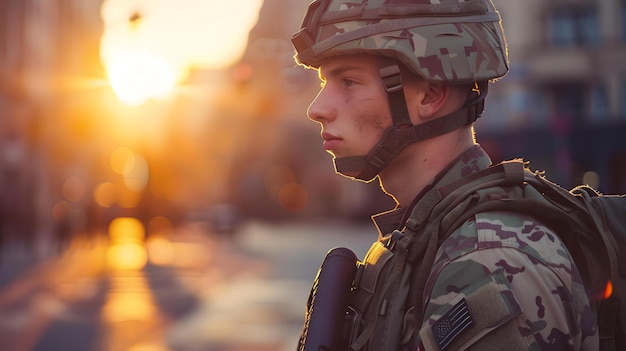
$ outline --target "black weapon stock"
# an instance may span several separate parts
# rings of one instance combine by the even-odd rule
[[[304,327],[300,338],[299,351],[341,351],[348,350],[349,335],[347,319],[348,300],[357,267],[357,258],[353,251],[346,248],[334,248],[327,253],[319,269],[308,298]]]

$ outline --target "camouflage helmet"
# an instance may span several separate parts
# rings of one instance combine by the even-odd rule
[[[498,79],[508,72],[507,49],[499,14],[490,0],[316,0],[310,4],[299,31],[291,38],[296,51],[295,59],[299,63],[316,69],[324,59],[338,55],[359,54],[381,55],[397,59],[418,75],[432,82],[447,83],[468,83]]]

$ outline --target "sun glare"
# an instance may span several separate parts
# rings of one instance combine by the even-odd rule
[[[121,101],[129,105],[139,105],[153,98],[164,98],[174,90],[177,82],[176,74],[172,66],[162,59],[147,53],[135,52],[137,53],[119,53],[110,63],[107,67],[110,82],[113,89],[116,94]]]
[[[131,105],[138,105],[152,98],[158,98],[171,94],[176,85],[184,81],[192,69],[221,69],[227,67],[237,61],[245,51],[249,32],[257,22],[263,0],[231,0],[226,2],[199,0],[152,0],[148,1],[104,0],[101,10],[105,30],[101,39],[101,59],[107,69],[110,82],[117,96],[125,103]]]

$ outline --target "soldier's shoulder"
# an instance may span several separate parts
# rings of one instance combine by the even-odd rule
[[[508,212],[492,211],[477,214],[472,218],[464,223],[457,229],[442,243],[439,251],[452,260],[474,250],[497,249],[515,249],[521,251],[534,258],[545,263],[556,264],[569,264],[572,259],[567,249],[559,237],[549,226],[527,215]]]

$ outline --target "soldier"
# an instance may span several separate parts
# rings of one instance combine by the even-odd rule
[[[300,29],[292,38],[298,64],[318,70],[322,84],[320,92],[308,109],[308,118],[320,124],[324,147],[333,157],[336,173],[367,183],[377,178],[383,191],[393,197],[397,205],[394,209],[372,217],[380,235],[359,265],[348,315],[353,319],[350,347],[355,350],[596,350],[598,346],[597,325],[577,268],[563,243],[548,227],[531,217],[505,212],[478,213],[444,235],[438,231],[446,215],[434,216],[443,193],[491,165],[491,160],[474,138],[473,123],[482,114],[488,86],[508,72],[507,49],[499,14],[489,0],[315,0],[309,7]]]

